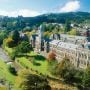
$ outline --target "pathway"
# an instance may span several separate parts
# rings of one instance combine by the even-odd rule
[[[4,62],[8,62],[11,61],[9,57],[4,50],[0,47],[0,59],[4,61]]]

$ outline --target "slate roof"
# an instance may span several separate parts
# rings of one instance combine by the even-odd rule
[[[76,50],[78,47],[78,45],[73,44],[60,41],[61,40],[54,40],[49,43],[57,46],[56,47],[66,48],[67,49]]]
[[[56,46],[57,47],[59,47],[71,50],[75,50],[79,48],[84,48],[90,50],[90,42],[83,44],[85,45],[80,44],[78,45],[71,43],[63,42],[60,40],[53,40],[49,43]]]

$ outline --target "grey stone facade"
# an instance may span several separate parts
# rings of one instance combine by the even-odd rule
[[[85,69],[89,64],[90,66],[90,37],[76,36],[71,36],[63,34],[59,35],[60,34],[51,35],[50,39],[45,39],[43,36],[44,26],[40,26],[39,30],[37,31],[40,31],[36,34],[38,34],[36,37],[34,42],[35,46],[35,51],[39,53],[44,53],[42,54],[46,56],[49,51],[51,51],[55,52],[56,56],[56,58],[58,61],[59,62],[66,56],[70,59],[71,63],[77,68],[80,68]]]
[[[56,56],[56,58],[58,61],[59,62],[66,56],[70,59],[71,63],[77,68],[86,68],[89,64],[90,66],[90,50],[83,48],[82,48],[77,45],[69,43],[63,42],[59,40],[52,40],[54,41],[50,42],[50,50],[55,52]]]

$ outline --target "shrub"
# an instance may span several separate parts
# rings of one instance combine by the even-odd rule
[[[9,37],[10,38],[5,39],[6,43],[7,46],[11,48],[12,47],[14,47],[14,43],[13,39]]]
[[[12,66],[10,65],[8,68],[11,74],[12,73],[13,75],[17,75],[17,73],[16,69]]]
[[[32,48],[29,42],[25,41],[21,42],[16,48],[16,52],[21,53],[27,53],[31,51],[32,49]]]
[[[56,75],[56,69],[55,68],[58,63],[57,60],[53,60],[55,61],[49,61],[48,64],[48,70],[51,74]]]
[[[85,89],[85,90],[89,90],[90,88],[90,66],[88,66],[86,70],[84,72],[82,82],[83,86]],[[88,89],[86,89],[86,88],[87,88]]]
[[[51,51],[51,52],[48,53],[47,59],[50,60],[55,60],[56,58],[56,54],[55,53]]]
[[[15,60],[16,55],[14,54],[16,53],[11,53],[10,56],[11,60]]]
[[[23,90],[36,90],[34,89],[39,90],[49,90],[48,87],[49,86],[48,83],[47,79],[44,77],[39,75],[33,74],[32,75],[30,71],[26,69],[27,70],[23,70],[18,73],[18,77],[16,79],[16,87],[18,87],[22,89]]]
[[[20,39],[20,35],[18,31],[16,29],[14,32],[13,30],[12,38],[14,42],[14,45],[17,45]]]

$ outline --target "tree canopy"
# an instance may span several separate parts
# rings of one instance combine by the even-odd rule
[[[90,66],[85,70],[83,78],[83,85],[86,89],[87,87],[90,88]]]
[[[25,41],[22,41],[16,48],[16,52],[21,53],[28,53],[31,49],[32,51],[32,47],[29,42]]]
[[[47,82],[46,78],[43,77],[38,75],[32,74],[31,74],[29,70],[24,70],[20,71],[16,80],[17,86],[23,90],[36,90],[34,89],[39,90],[47,90],[48,88],[47,89],[48,85],[48,80]],[[18,81],[19,80],[21,81]]]
[[[13,30],[12,39],[13,39],[15,44],[17,44],[18,43],[20,39],[20,35],[18,31],[16,29],[14,32]]]

